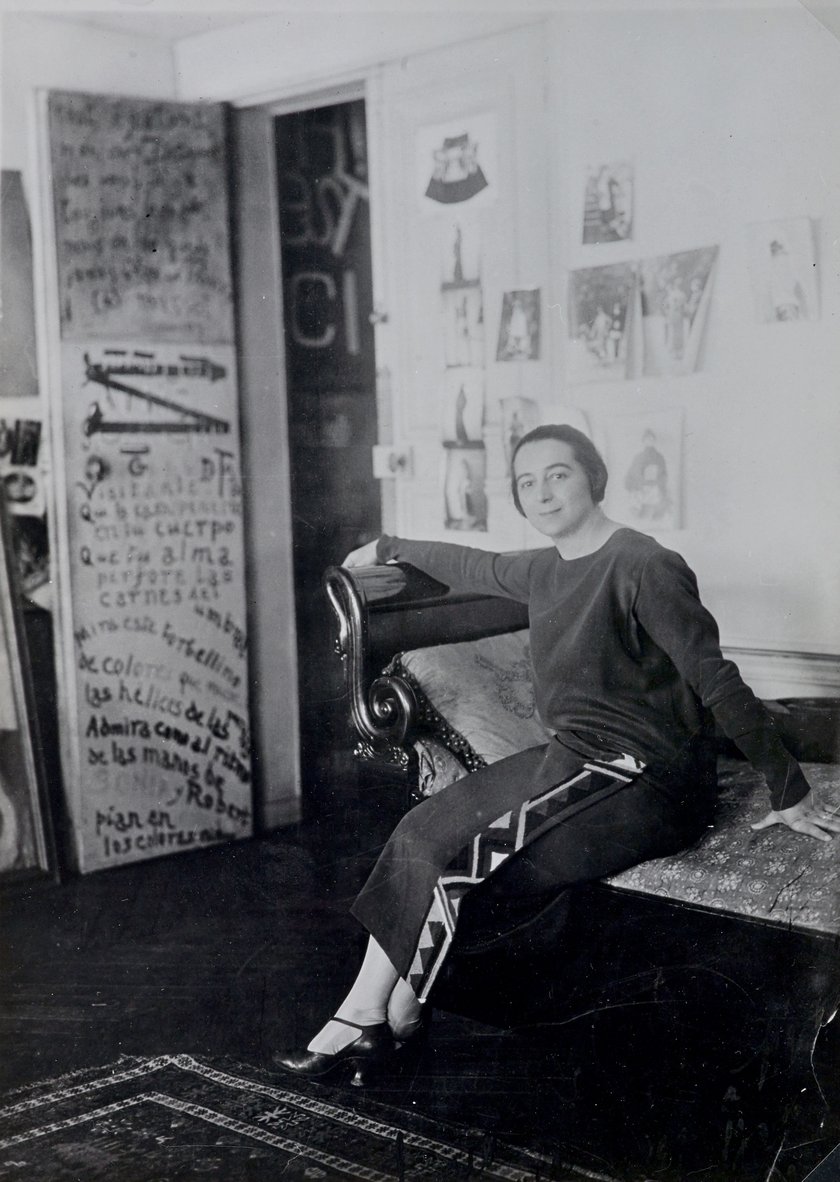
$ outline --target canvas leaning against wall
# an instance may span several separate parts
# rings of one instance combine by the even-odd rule
[[[51,870],[51,849],[47,819],[43,801],[43,773],[36,756],[38,745],[33,741],[34,703],[26,660],[21,608],[13,560],[8,518],[0,492],[0,885],[47,873]]]

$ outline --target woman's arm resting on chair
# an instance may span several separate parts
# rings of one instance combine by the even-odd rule
[[[528,602],[531,565],[542,551],[532,550],[511,554],[502,554],[450,543],[410,540],[384,535],[377,540],[351,552],[341,565],[349,568],[365,565],[373,565],[393,560],[406,562],[448,586],[452,591],[500,596],[524,602]]]

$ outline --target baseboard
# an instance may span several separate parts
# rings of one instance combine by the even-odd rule
[[[737,664],[745,681],[760,698],[769,699],[789,697],[840,697],[840,655],[773,650],[733,645],[723,647],[724,655]]]

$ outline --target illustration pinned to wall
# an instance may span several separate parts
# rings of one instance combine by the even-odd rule
[[[679,529],[681,524],[682,450],[682,410],[666,410],[615,416],[604,422],[605,451],[610,475],[605,499],[608,514],[623,523],[651,532]]]
[[[570,274],[569,307],[569,333],[570,339],[568,381],[581,381],[625,379],[630,372],[632,334],[634,322],[636,279],[636,266],[630,262],[577,270]]]
[[[0,400],[0,480],[3,484],[7,510],[12,515],[22,514],[39,517],[43,516],[46,510],[43,470],[42,421],[37,400],[25,398],[7,398]]]
[[[462,367],[446,369],[443,379],[443,439],[445,444],[471,445],[481,443],[484,414],[484,370],[479,367]]]
[[[454,205],[469,204],[472,209],[495,203],[497,182],[497,142],[496,119],[493,112],[483,112],[443,123],[421,127],[416,137],[416,180],[418,197],[422,211],[426,214],[438,213]]]
[[[641,262],[641,304],[643,331],[643,371],[646,376],[678,375],[693,372],[697,367],[707,319],[718,246],[713,246],[659,257]]]
[[[47,608],[51,607],[49,541],[46,516],[33,516],[18,514],[11,517],[9,522],[12,548],[17,568],[17,576],[21,592],[40,606]]]
[[[487,531],[486,460],[486,451],[481,443],[470,447],[460,446],[446,446],[444,486],[445,528],[455,530]]]
[[[539,409],[538,403],[532,399],[516,396],[501,399],[500,403],[502,415],[502,436],[505,458],[506,471],[510,473],[513,452],[521,438],[538,425]]]
[[[600,164],[589,168],[585,186],[582,240],[584,244],[605,243],[625,240],[633,238],[633,167],[631,163],[624,161]]]
[[[450,366],[471,366],[483,364],[484,356],[484,320],[482,291],[480,286],[447,287],[442,292],[445,365]]]
[[[540,289],[506,291],[503,296],[496,357],[497,361],[537,360],[540,355],[540,322],[541,296]]]
[[[441,224],[440,242],[441,286],[442,290],[479,285],[481,277],[481,239],[479,222],[465,216],[447,224]]]
[[[762,322],[786,322],[818,319],[820,314],[813,223],[809,217],[751,224],[748,228],[750,266],[757,319]]]

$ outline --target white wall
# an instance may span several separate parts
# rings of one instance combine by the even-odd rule
[[[840,568],[838,446],[840,419],[840,278],[836,259],[840,234],[840,42],[794,0],[621,3],[558,3],[545,53],[549,78],[549,142],[530,146],[553,157],[550,226],[544,227],[553,262],[547,303],[562,318],[569,269],[615,259],[638,259],[709,244],[719,244],[720,253],[701,369],[695,374],[606,385],[566,386],[563,361],[565,325],[558,319],[553,326],[556,400],[584,407],[594,422],[618,411],[681,407],[685,416],[683,528],[664,538],[692,562],[728,645],[840,654]],[[245,101],[253,95],[311,90],[378,62],[410,63],[418,54],[541,16],[527,5],[517,13],[285,13],[189,39],[176,47],[178,94]],[[816,323],[758,324],[753,313],[745,230],[750,221],[809,216],[817,226],[822,314]],[[636,162],[637,230],[632,244],[582,249],[578,200],[584,166],[593,160],[630,157]],[[474,54],[465,42],[460,59],[468,73]]]
[[[31,93],[38,88],[67,89],[155,98],[176,98],[173,56],[167,45],[151,38],[140,38],[38,16],[6,13],[2,18],[2,139],[0,143],[0,157],[3,169],[26,170],[30,139],[29,114]]]
[[[558,235],[570,268],[715,244],[721,246],[701,371],[685,377],[575,388],[566,394],[596,417],[619,411],[682,407],[685,415],[685,528],[663,539],[689,558],[728,644],[840,653],[840,330],[840,122],[840,43],[806,10],[570,14],[558,21],[556,51],[556,135],[552,144],[566,197]],[[748,222],[804,216],[817,219],[822,315],[815,323],[760,324],[754,317],[745,232]],[[579,246],[579,210],[574,206],[586,162],[619,158],[636,162],[636,229],[634,242],[598,248]]]
[[[175,46],[178,95],[186,99],[212,99],[238,101],[256,96],[324,86],[334,79],[355,71],[357,76],[378,63],[480,37],[496,30],[526,22],[527,11],[475,13],[412,11],[408,3],[395,11],[356,12],[351,4],[334,11],[291,11],[260,17],[238,27],[215,30],[180,40]]]
[[[553,283],[545,303],[564,307],[568,269],[593,263],[592,248],[580,248],[577,200],[583,165],[597,158],[633,157],[637,170],[637,232],[632,244],[604,248],[604,258],[640,258],[717,242],[721,250],[701,371],[683,378],[565,387],[562,324],[554,325],[557,397],[602,417],[614,411],[680,406],[685,414],[684,527],[669,539],[693,563],[728,644],[840,654],[840,613],[835,602],[840,580],[840,475],[837,455],[840,420],[840,284],[836,243],[840,242],[840,43],[794,0],[724,4],[620,5],[612,12],[597,4],[561,5],[548,44],[550,154],[553,158],[551,244]],[[26,166],[26,93],[38,85],[191,99],[218,98],[242,103],[253,96],[311,90],[382,63],[462,41],[465,70],[471,59],[469,39],[538,17],[525,5],[516,13],[275,13],[236,27],[190,37],[175,46],[174,57],[159,43],[17,14],[3,22],[3,167]],[[753,220],[803,216],[817,219],[822,313],[817,323],[761,325],[753,317],[744,227]]]

